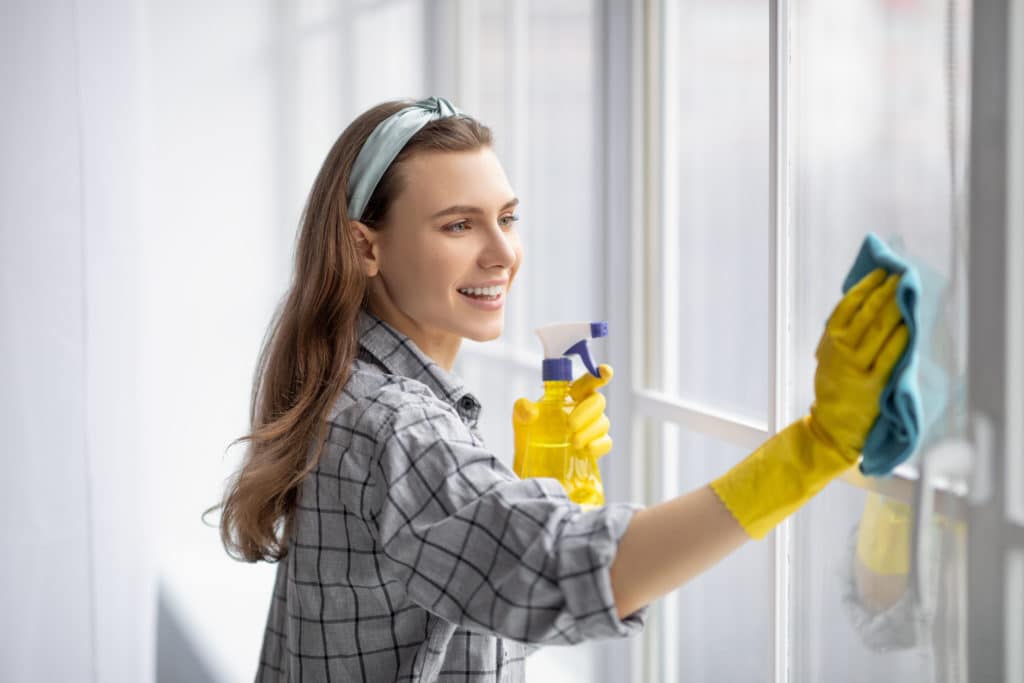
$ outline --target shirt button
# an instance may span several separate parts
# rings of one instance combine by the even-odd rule
[[[472,398],[468,396],[461,397],[460,403],[461,407],[465,410],[470,410],[473,408],[474,402]]]

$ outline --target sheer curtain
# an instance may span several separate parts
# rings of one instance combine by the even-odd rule
[[[141,82],[138,3],[124,0],[85,10],[69,2],[6,2],[0,22],[0,86],[5,94],[0,116],[0,269],[3,278],[0,329],[0,423],[3,434],[0,504],[5,522],[5,552],[0,593],[3,610],[0,645],[5,679],[41,681],[92,680],[150,680],[154,664],[155,578],[152,509],[140,368],[143,309],[140,251]]]

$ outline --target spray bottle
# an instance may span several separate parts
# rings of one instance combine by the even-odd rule
[[[572,362],[568,356],[579,355],[587,370],[596,377],[600,376],[591,358],[587,339],[607,336],[607,322],[554,323],[534,330],[543,344],[545,357],[542,367],[544,394],[537,404],[539,413],[536,421],[531,425],[522,467],[522,477],[550,477],[558,479],[563,485],[570,499],[587,509],[604,504],[603,486],[595,458],[580,452],[571,445],[568,417],[576,403],[569,394],[572,377]]]

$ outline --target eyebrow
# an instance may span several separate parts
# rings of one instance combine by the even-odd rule
[[[479,214],[484,212],[478,207],[463,205],[453,205],[434,214],[430,218],[432,219],[451,214],[464,213],[472,213]],[[503,210],[516,206],[519,202],[519,198],[513,198],[500,208]]]

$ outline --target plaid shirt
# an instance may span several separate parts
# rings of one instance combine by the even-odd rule
[[[609,570],[619,540],[639,505],[615,503],[586,512],[570,500],[555,479],[520,479],[484,445],[476,426],[481,404],[454,377],[435,364],[408,338],[365,311],[359,317],[360,352],[344,390],[329,416],[331,428],[318,466],[302,484],[288,555],[279,563],[256,681],[523,681],[525,655],[540,644],[570,644],[591,639],[632,635],[644,627],[646,607],[620,621],[614,606]]]

